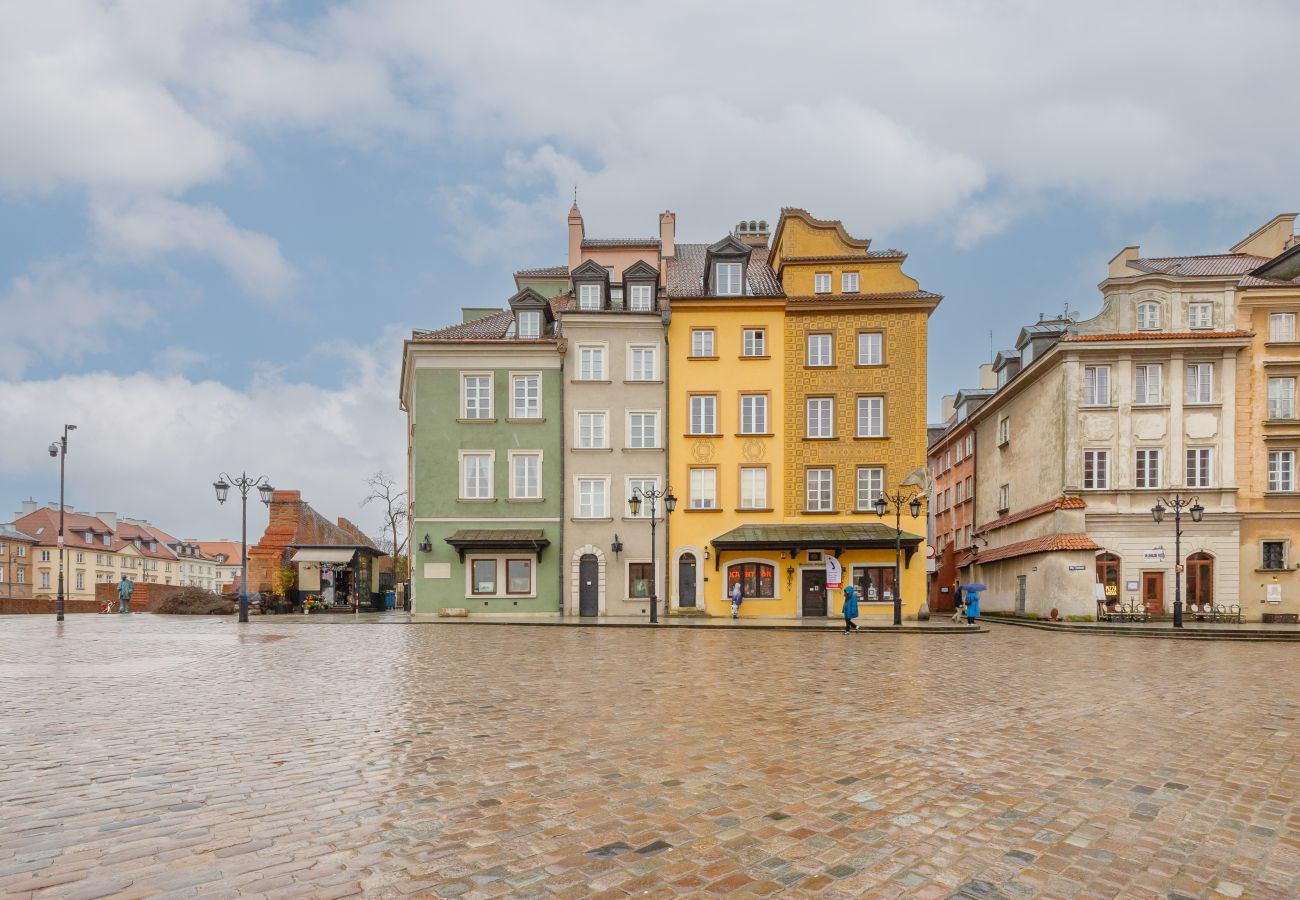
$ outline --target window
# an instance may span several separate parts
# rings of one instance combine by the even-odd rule
[[[540,380],[540,375],[529,374],[512,376],[512,418],[519,419],[535,419],[541,417]]]
[[[653,449],[659,447],[658,436],[658,412],[629,412],[628,417],[628,438],[627,447],[635,449]]]
[[[50,589],[50,574],[48,571],[42,570],[40,574],[40,587],[43,589]]]
[[[832,347],[832,335],[823,333],[821,334],[810,334],[807,338],[807,366],[833,366]]]
[[[1296,417],[1295,403],[1296,377],[1275,377],[1268,380],[1268,418],[1273,419],[1292,419]]]
[[[1295,490],[1294,476],[1295,468],[1295,450],[1286,450],[1284,451],[1269,451],[1268,456],[1268,491],[1273,492],[1291,492]]]
[[[595,518],[602,519],[609,518],[608,495],[608,479],[603,478],[578,478],[577,483],[577,518]]]
[[[654,578],[653,563],[647,562],[628,562],[628,599],[645,599],[650,597],[652,592],[651,586]]]
[[[1110,366],[1085,366],[1084,371],[1084,406],[1108,406],[1110,402]]]
[[[600,381],[605,380],[605,352],[603,346],[584,346],[580,345],[578,349],[579,357],[579,370],[578,379],[585,381]]]
[[[767,469],[763,467],[742,467],[740,471],[740,508],[745,509],[768,509],[767,488]]]
[[[628,346],[628,381],[646,381],[650,382],[658,380],[657,361],[657,348],[652,346]]]
[[[1135,466],[1135,487],[1142,488],[1157,488],[1161,486],[1161,451],[1157,449],[1138,449],[1136,453]]]
[[[833,507],[833,469],[827,468],[813,468],[806,471],[806,511],[814,512],[821,511],[831,511]]]
[[[712,395],[694,395],[689,398],[690,422],[690,433],[697,435],[712,435],[717,433],[716,410],[716,397]]]
[[[692,336],[691,357],[715,357],[714,344],[714,329],[693,329]]]
[[[22,544],[18,544],[16,547],[15,552],[18,557],[25,557],[27,554],[27,550],[26,546]]]
[[[965,479],[966,495],[968,500],[974,500],[973,485],[973,476],[969,476]]]
[[[26,570],[22,567],[16,567],[16,583],[21,584],[25,583]]]
[[[463,388],[463,419],[492,419],[492,377],[488,375],[467,375],[462,378]]]
[[[842,272],[842,293],[857,293],[859,289],[859,272]]]
[[[80,564],[84,563],[85,557],[84,552],[77,552],[75,555],[75,563]]]
[[[864,332],[857,335],[857,365],[864,366],[875,366],[883,364],[883,334],[876,332]]]
[[[1269,342],[1294,342],[1296,338],[1296,313],[1274,313],[1269,315]]]
[[[730,596],[736,584],[741,586],[742,594],[745,599],[775,599],[775,567],[768,564],[753,562],[730,564],[727,569],[727,596]]]
[[[714,267],[714,272],[716,292],[717,296],[737,296],[742,294],[743,282],[742,263],[717,263]]]
[[[578,412],[577,417],[577,426],[578,432],[576,446],[580,449],[604,449],[608,447],[607,436],[607,412]]]
[[[877,396],[857,397],[857,436],[867,438],[879,438],[885,436],[884,421],[884,398]]]
[[[41,550],[39,557],[40,561],[46,562],[50,561],[50,550]]]
[[[1190,404],[1203,404],[1212,402],[1213,363],[1196,363],[1187,365],[1186,394],[1186,402]]]
[[[1144,302],[1137,305],[1137,330],[1156,330],[1160,328],[1160,304],[1153,302]]]
[[[746,357],[761,357],[766,355],[765,329],[744,329],[742,343],[742,355]]]
[[[716,468],[691,468],[690,473],[690,492],[689,505],[691,509],[714,509],[718,508]]]
[[[602,308],[602,298],[601,285],[597,284],[583,284],[579,286],[579,310],[598,310]]]
[[[973,435],[968,434],[965,439],[965,453],[967,457],[973,455]]]
[[[479,500],[492,498],[492,474],[493,454],[489,452],[461,452],[462,488],[461,499]]]
[[[1189,327],[1193,329],[1207,329],[1212,327],[1213,319],[1212,304],[1207,302],[1194,302],[1189,304],[1188,311],[1188,317]]]
[[[471,579],[472,593],[477,595],[492,594],[497,594],[497,561],[493,559],[472,559],[471,564]]]
[[[955,486],[955,503],[959,504],[964,501],[964,482],[958,481]]]
[[[998,492],[997,507],[998,511],[1005,511],[1009,509],[1009,484],[1004,484],[999,487]]]
[[[1109,489],[1109,452],[1105,450],[1085,450],[1083,454],[1083,488],[1088,489]]]
[[[610,307],[613,309],[623,309],[624,290],[620,287],[611,287],[610,292]]]
[[[1010,426],[1009,417],[1003,417],[999,420],[998,429],[998,441],[999,445],[1004,445],[1009,443],[1010,435]]]
[[[861,594],[861,598],[866,602],[882,602],[893,598],[895,572],[893,566],[873,566],[855,565],[851,567],[852,581],[858,588]]]
[[[529,559],[508,559],[506,563],[507,571],[506,590],[507,594],[528,594],[532,592],[532,578],[533,562]]]
[[[821,398],[809,398],[806,402],[806,436],[810,438],[834,438],[834,427],[833,398],[823,397]]]
[[[884,490],[884,469],[880,467],[859,467],[856,472],[856,508],[861,511],[872,511],[874,503],[877,497],[882,495]]]
[[[1262,541],[1261,546],[1261,568],[1268,570],[1282,570],[1287,568],[1286,553],[1287,546],[1285,541]]]
[[[1162,400],[1162,366],[1158,364],[1135,365],[1135,388],[1134,403],[1140,405],[1160,404]]]
[[[85,589],[85,581],[84,572],[78,570],[75,577],[75,589],[80,591]]]
[[[629,310],[634,311],[651,311],[653,307],[653,286],[648,284],[632,284],[629,289]]]
[[[627,495],[629,499],[634,496],[643,496],[646,492],[658,490],[658,479],[653,477],[630,477],[627,482]],[[629,518],[637,518],[646,519],[650,518],[650,503],[646,501],[641,503],[636,514],[632,514],[629,507],[627,513]],[[663,510],[656,508],[656,514],[660,514]]]
[[[815,276],[815,284],[814,289],[817,294],[831,293],[831,273],[817,273]]]
[[[540,475],[541,453],[528,453],[516,452],[510,454],[511,468],[511,499],[540,499]]]
[[[534,339],[541,337],[541,329],[542,315],[540,311],[532,310],[524,310],[517,313],[517,329],[519,338]]]
[[[1186,456],[1185,485],[1190,488],[1205,488],[1211,485],[1212,448],[1187,448]]]
[[[740,430],[742,434],[768,434],[767,395],[741,395],[740,397],[740,418],[741,426]]]

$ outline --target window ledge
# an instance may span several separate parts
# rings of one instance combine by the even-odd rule
[[[821,437],[811,436],[802,436],[801,441],[812,442],[835,441],[839,440],[839,436],[833,435],[831,436],[825,436]]]
[[[890,439],[888,435],[879,435],[877,436],[855,436],[852,440],[859,441],[881,441]]]
[[[838,367],[832,363],[830,364],[806,364],[802,367],[805,369],[833,369]]]
[[[615,520],[611,517],[575,517],[570,517],[570,521],[576,523],[611,523]]]
[[[497,502],[497,498],[469,498],[460,497],[457,501],[463,503],[482,504],[493,503]]]
[[[885,368],[887,364],[882,362],[873,364],[869,363],[865,364],[861,363],[854,364],[854,368],[861,369],[876,369]]]
[[[665,383],[662,379],[657,379],[649,380],[645,379],[625,379],[623,383],[626,385],[661,385]]]
[[[1289,491],[1264,491],[1264,497],[1283,498],[1295,498],[1300,497],[1300,492],[1293,490]]]
[[[538,424],[543,423],[547,420],[543,417],[538,417],[520,418],[508,417],[505,421],[512,424]]]
[[[1134,402],[1132,405],[1132,409],[1137,410],[1155,410],[1168,409],[1170,408],[1170,404],[1166,402],[1152,403],[1142,403]]]
[[[723,434],[714,432],[716,433],[684,433],[682,437],[689,438],[720,438],[724,436]]]
[[[1220,408],[1223,404],[1220,402],[1184,402],[1184,408],[1196,408],[1200,409],[1215,408]]]
[[[590,448],[574,447],[570,447],[570,452],[591,453],[613,453],[613,447]]]
[[[1294,417],[1292,418],[1268,418],[1262,421],[1265,426],[1277,426],[1296,425],[1300,424],[1300,419]]]
[[[644,447],[640,448],[632,447],[624,447],[621,452],[640,453],[660,453],[664,452],[664,448],[660,447]]]
[[[1270,341],[1265,341],[1264,346],[1267,348],[1292,348],[1290,349],[1300,348],[1300,341]]]
[[[546,499],[541,497],[535,498],[523,498],[511,497],[507,502],[516,503],[528,503],[532,504],[537,503],[544,503]]]
[[[497,420],[494,416],[493,418],[459,418],[455,421],[460,424],[493,424],[497,422]]]
[[[696,508],[688,507],[683,511],[690,513],[720,513],[724,511],[720,507],[706,508]]]
[[[840,514],[840,511],[836,509],[826,510],[811,510],[805,509],[800,511],[800,515],[836,515]]]
[[[706,361],[717,360],[720,358],[716,355],[706,356],[698,356],[692,355],[687,357],[688,360],[695,360]]]
[[[775,434],[770,432],[756,433],[737,432],[734,436],[740,438],[770,438],[775,437]]]
[[[758,508],[746,508],[742,507],[740,508],[735,508],[733,511],[740,514],[757,513],[770,513],[775,511],[775,509],[770,507]]]
[[[608,379],[581,379],[575,378],[570,380],[572,384],[610,384],[613,382]]]
[[[1116,406],[1112,404],[1080,404],[1079,408],[1082,410],[1098,411],[1099,410],[1117,410]]]
[[[742,354],[737,358],[742,361],[755,360],[770,360],[771,356],[766,354],[764,355],[746,355]]]
[[[1277,574],[1291,572],[1296,570],[1289,568],[1257,568],[1253,570],[1257,573],[1268,574]]]

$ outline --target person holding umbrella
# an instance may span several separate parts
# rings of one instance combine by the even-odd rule
[[[979,593],[987,589],[986,585],[979,583],[972,583],[964,586],[966,602],[966,613],[967,623],[971,625],[975,624],[980,614],[979,603]]]

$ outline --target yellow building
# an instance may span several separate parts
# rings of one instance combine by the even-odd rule
[[[882,524],[872,505],[880,492],[898,493],[900,481],[925,465],[926,325],[939,299],[900,271],[904,253],[870,251],[868,241],[850,237],[838,221],[818,221],[800,209],[784,209],[769,249],[766,223],[746,222],[718,243],[665,246],[672,317],[669,326],[669,470],[679,503],[669,526],[671,606],[727,615],[732,586],[742,583],[745,616],[837,616],[843,593],[827,588],[827,557],[834,557],[863,591],[862,616],[890,616],[894,589],[895,534],[892,509]],[[924,594],[923,520],[903,510],[903,616],[913,619]]]

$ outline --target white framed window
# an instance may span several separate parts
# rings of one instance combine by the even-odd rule
[[[691,468],[689,475],[689,508],[694,509],[718,509],[717,482],[717,470],[713,468]]]
[[[832,277],[831,273],[816,273],[814,289],[815,293],[820,294],[831,293],[831,281]]]
[[[653,307],[653,286],[648,284],[632,284],[629,289],[629,310],[634,311],[651,311]]]
[[[968,434],[965,438],[964,442],[965,444],[965,455],[969,457],[973,454],[973,434]]]
[[[634,449],[655,449],[660,446],[658,425],[659,415],[657,411],[634,411],[628,413],[628,436],[627,447]]]
[[[1189,404],[1207,404],[1212,402],[1213,394],[1213,377],[1214,365],[1210,363],[1193,363],[1186,366],[1186,393],[1185,402]]]
[[[577,432],[575,446],[580,449],[604,449],[609,446],[608,441],[607,412],[601,411],[578,411],[576,415],[576,426]]]
[[[998,429],[998,441],[999,445],[1004,445],[1009,443],[1010,437],[1010,424],[1009,417],[1003,417],[999,420]]]
[[[693,329],[691,335],[691,357],[715,357],[714,329]]]
[[[50,589],[50,573],[46,570],[42,570],[40,573],[40,587],[43,589]]]
[[[608,490],[609,484],[609,477],[579,477],[576,481],[577,503],[576,517],[588,519],[604,519],[609,518]]]
[[[1292,419],[1296,418],[1295,398],[1296,394],[1296,377],[1270,377],[1268,381],[1268,419]]]
[[[628,345],[627,351],[628,359],[628,371],[627,380],[632,381],[647,381],[652,382],[658,380],[657,347],[653,346]]]
[[[806,436],[810,438],[829,438],[834,437],[834,399],[829,397],[816,397],[806,399]]]
[[[1136,449],[1135,457],[1134,486],[1140,488],[1159,488],[1161,484],[1161,450],[1152,448]]]
[[[1295,490],[1295,458],[1296,454],[1294,450],[1268,451],[1268,491],[1273,492],[1291,492]]]
[[[494,451],[460,451],[461,485],[461,499],[472,500],[487,500],[493,498],[493,473]]]
[[[511,499],[522,500],[532,500],[541,499],[540,481],[542,457],[541,452],[523,451],[509,451],[511,475]]]
[[[605,356],[605,347],[601,345],[579,345],[578,350],[579,365],[578,380],[589,381],[602,381],[606,379]]]
[[[1138,405],[1148,405],[1161,404],[1163,397],[1163,379],[1162,364],[1146,364],[1134,366],[1134,382],[1135,386],[1134,403]]]
[[[767,485],[768,471],[766,467],[741,467],[740,472],[740,508],[745,509],[768,509],[768,492]]]
[[[874,504],[877,497],[882,496],[884,491],[884,467],[858,467],[856,471],[856,508],[861,511],[870,511],[874,509]]]
[[[517,419],[536,419],[541,417],[541,398],[540,387],[541,377],[539,373],[512,374],[512,402],[511,417]]]
[[[16,583],[20,584],[24,584],[26,580],[26,570],[21,567],[16,567]]]
[[[857,423],[856,433],[857,437],[872,438],[885,437],[885,404],[884,397],[878,396],[859,396],[857,400]]]
[[[634,496],[642,496],[649,491],[657,491],[659,487],[659,478],[651,476],[632,476],[627,478],[627,494],[628,500]],[[633,514],[627,506],[627,517],[631,518],[650,519],[650,502],[642,502],[638,508],[637,513]],[[664,511],[660,504],[656,510],[656,515],[662,515]]]
[[[1083,488],[1088,489],[1109,489],[1109,450],[1083,450]]]
[[[861,366],[877,366],[883,364],[883,334],[878,332],[862,332],[857,335],[857,364]]]
[[[842,292],[848,294],[853,294],[858,293],[859,287],[859,272],[842,272]]]
[[[1191,302],[1188,307],[1188,321],[1190,329],[1210,329],[1213,324],[1213,307],[1211,303],[1205,302]]]
[[[833,468],[811,468],[806,470],[806,511],[814,512],[823,511],[829,511],[833,509]]]
[[[718,399],[713,395],[692,395],[689,399],[690,420],[689,425],[691,434],[700,435],[711,435],[717,433],[716,403]]]
[[[761,357],[767,355],[766,346],[766,329],[744,329],[742,337],[742,355],[746,357]]]
[[[1110,366],[1084,366],[1084,406],[1110,406]]]
[[[462,379],[462,419],[492,419],[492,374],[463,374]]]
[[[599,284],[581,284],[579,287],[579,310],[599,310],[603,307],[602,298],[602,286]]]
[[[1261,568],[1267,570],[1284,570],[1288,568],[1287,556],[1288,542],[1284,540],[1266,540],[1261,542]]]
[[[522,310],[517,313],[517,327],[518,337],[528,339],[535,339],[541,336],[542,313],[537,310]]]
[[[833,366],[832,335],[825,333],[817,333],[807,335],[807,366]]]
[[[611,286],[610,291],[610,307],[613,309],[623,309],[624,289],[620,287],[615,287]]]
[[[1137,304],[1137,330],[1159,330],[1160,326],[1161,311],[1159,303],[1148,301]]]
[[[76,590],[85,590],[85,573],[82,571],[77,571],[75,580],[76,584]]]
[[[998,488],[997,511],[1004,511],[1009,510],[1009,484],[1003,484]]]
[[[714,272],[716,291],[717,296],[740,296],[743,292],[743,265],[739,263],[715,263]]]
[[[1296,315],[1293,311],[1283,313],[1272,313],[1269,317],[1269,342],[1294,342],[1296,338]]]
[[[1185,486],[1189,488],[1208,488],[1211,484],[1212,462],[1212,448],[1204,447],[1202,448],[1187,448],[1186,453]]]
[[[742,434],[768,434],[768,396],[764,394],[741,394],[740,399],[740,430]]]
[[[955,486],[955,503],[958,504],[962,503],[964,499],[964,482],[958,481]]]

